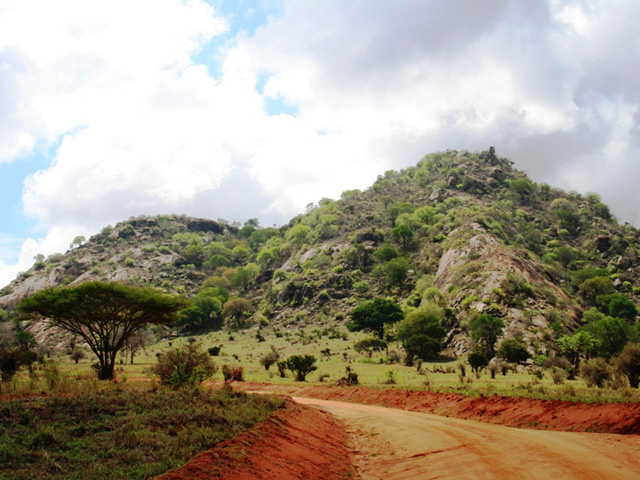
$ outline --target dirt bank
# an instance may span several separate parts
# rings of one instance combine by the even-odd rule
[[[280,394],[373,405],[377,405],[465,419],[471,419],[510,426],[552,430],[628,434],[640,435],[640,403],[628,403],[592,404],[555,400],[540,400],[514,397],[494,396],[469,397],[451,393],[409,391],[397,389],[376,389],[360,387],[310,386],[280,386],[258,383],[237,383],[234,388],[267,391]]]
[[[287,401],[284,407],[262,423],[237,437],[198,455],[182,467],[155,478],[164,480],[209,479],[240,480],[297,480],[302,479],[325,480],[335,480],[355,477],[355,471],[347,445],[347,434],[343,425],[328,413]]]

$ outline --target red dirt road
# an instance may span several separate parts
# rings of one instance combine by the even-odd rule
[[[360,476],[363,480],[376,479],[392,480],[459,479],[524,479],[637,480],[640,476],[640,437],[606,434],[560,432],[518,429],[467,420],[454,419],[427,414],[374,406],[303,398],[293,398],[298,402],[319,407],[329,412],[345,423],[356,447],[355,458]]]
[[[518,397],[492,396],[471,397],[453,393],[444,393],[424,391],[410,391],[399,389],[383,389],[358,386],[347,387],[311,385],[277,385],[245,382],[234,384],[234,388],[275,393],[287,395],[383,406],[465,419],[469,419],[517,427],[571,431],[629,434],[640,435],[640,403],[625,403],[593,404],[556,400],[542,400]]]

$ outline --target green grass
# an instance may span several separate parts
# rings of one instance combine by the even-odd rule
[[[553,384],[549,372],[545,372],[542,380],[528,372],[512,373],[502,376],[499,372],[493,380],[486,369],[478,380],[467,365],[467,377],[459,378],[458,361],[428,363],[423,364],[426,375],[420,375],[414,367],[408,367],[401,364],[381,364],[382,355],[376,354],[370,359],[354,351],[353,344],[367,335],[348,332],[343,328],[337,330],[343,335],[339,338],[332,338],[325,326],[309,322],[301,327],[279,327],[280,337],[273,327],[262,328],[263,342],[256,341],[256,327],[231,334],[232,340],[228,331],[218,331],[195,337],[206,348],[222,345],[220,355],[212,358],[219,368],[224,364],[239,365],[244,368],[244,380],[249,381],[282,384],[295,384],[292,378],[279,378],[275,364],[268,372],[259,363],[260,357],[275,347],[283,359],[295,354],[307,354],[316,356],[318,369],[307,376],[307,383],[320,385],[319,378],[324,375],[323,384],[329,384],[344,376],[346,367],[350,365],[359,376],[360,384],[374,388],[397,388],[457,393],[474,396],[483,395],[498,395],[591,402],[623,402],[640,401],[640,391],[628,389],[590,388],[580,379],[565,382],[562,386]],[[117,365],[116,372],[119,382],[134,383],[147,382],[152,377],[150,370],[156,359],[156,353],[172,348],[178,348],[188,341],[187,336],[169,340],[162,341],[136,356],[134,365],[127,364]],[[60,365],[64,377],[62,390],[79,388],[63,384],[74,384],[76,378],[94,378],[89,366],[94,360],[87,358],[76,365],[66,357],[59,357]],[[30,382],[23,372],[22,379],[16,387],[16,391],[37,392],[44,388],[41,382]],[[429,373],[436,366],[450,368],[453,373]],[[396,384],[386,385],[389,370],[393,372]],[[397,341],[390,344],[390,351],[402,349]],[[220,368],[213,379],[222,380]],[[327,347],[332,355],[326,356],[321,354]]]
[[[95,393],[46,397],[36,396],[0,402],[0,479],[135,479],[148,478],[184,464],[187,459],[235,435],[265,418],[283,402],[279,398],[250,395],[241,392],[192,390],[173,391],[169,390],[113,389]]]

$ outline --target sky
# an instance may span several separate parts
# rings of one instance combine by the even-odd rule
[[[88,236],[132,216],[176,213],[241,222],[257,217],[263,226],[283,224],[320,198],[338,198],[343,190],[368,188],[383,171],[415,165],[425,154],[446,149],[477,151],[493,146],[535,181],[582,193],[597,192],[621,222],[640,224],[640,39],[640,2],[634,0],[113,0],[0,0],[0,287],[31,266],[35,255],[66,251],[75,236]]]

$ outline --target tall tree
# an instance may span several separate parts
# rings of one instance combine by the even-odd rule
[[[178,312],[189,305],[188,301],[182,298],[162,294],[153,289],[128,286],[113,282],[89,282],[74,287],[45,289],[21,301],[18,307],[19,312],[48,318],[54,324],[80,336],[87,343],[98,359],[97,375],[101,379],[113,379],[117,353],[124,347],[129,337],[146,324],[169,324],[179,320]]]

